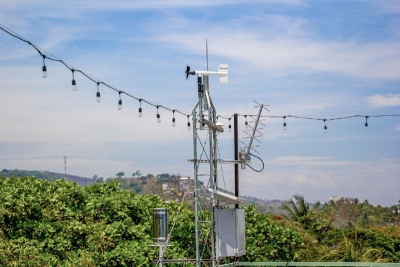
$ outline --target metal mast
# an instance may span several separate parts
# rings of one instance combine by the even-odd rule
[[[200,194],[203,190],[199,185],[199,176],[209,176],[209,187],[216,190],[217,186],[217,132],[223,132],[223,128],[217,124],[216,114],[216,110],[211,99],[209,91],[209,75],[219,75],[221,82],[227,82],[228,70],[226,65],[220,65],[219,72],[201,71],[190,71],[190,67],[187,67],[186,73],[187,77],[190,75],[197,75],[198,97],[198,101],[192,112],[193,124],[193,136],[194,156],[193,160],[189,160],[189,162],[193,162],[194,166],[195,196],[195,224],[196,246],[196,267],[201,267],[200,242],[200,226],[199,222],[200,206]],[[212,266],[214,267],[216,262],[215,251],[214,208],[215,206],[214,195],[215,194],[211,193],[211,198],[212,206],[210,215],[211,233],[211,255]],[[205,142],[209,141],[209,150],[201,142],[200,132],[207,131],[207,136]],[[200,163],[210,164],[209,165],[207,173],[199,173]],[[199,143],[201,146],[201,150],[199,155],[198,147]],[[203,155],[206,159],[202,159]]]

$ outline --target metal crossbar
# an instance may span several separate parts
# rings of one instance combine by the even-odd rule
[[[383,263],[361,262],[237,262],[235,263],[231,263],[227,264],[219,265],[220,267],[253,266],[299,266],[310,267],[314,266],[327,267],[339,266],[346,267],[358,266],[359,267],[382,267],[386,266],[395,267],[400,267],[400,263]]]

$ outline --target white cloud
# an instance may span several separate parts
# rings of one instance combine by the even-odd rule
[[[400,94],[392,95],[386,95],[386,96],[379,94],[377,94],[366,98],[368,99],[367,100],[371,106],[375,108],[392,107],[400,106]]]
[[[320,40],[306,32],[302,36],[297,29],[291,29],[290,27],[297,28],[296,20],[292,18],[292,24],[287,23],[286,35],[280,35],[279,27],[275,29],[273,23],[250,29],[238,29],[232,32],[229,26],[224,27],[210,25],[207,30],[199,29],[200,33],[194,33],[195,31],[179,33],[175,31],[160,36],[159,40],[165,42],[172,43],[201,54],[204,50],[204,44],[192,40],[203,40],[205,35],[212,41],[212,54],[241,61],[253,66],[255,72],[262,72],[269,76],[288,76],[293,74],[328,73],[338,74],[344,77],[349,77],[366,79],[395,80],[400,80],[398,69],[400,69],[400,43],[395,41],[379,42],[366,44],[352,41],[326,41]],[[291,32],[297,32],[292,37]]]
[[[326,174],[322,174],[317,177],[309,177],[303,174],[300,174],[295,176],[291,183],[295,186],[309,186],[315,188],[329,188],[334,186],[334,181]]]

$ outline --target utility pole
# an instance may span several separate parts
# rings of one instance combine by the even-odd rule
[[[67,156],[64,156],[64,180],[66,180],[66,170]]]
[[[238,115],[236,112],[234,115],[234,160],[237,161],[238,161],[239,148],[238,143]],[[235,196],[238,197],[239,197],[239,163],[235,163],[234,166],[235,174],[234,179],[235,177]],[[239,204],[235,204],[235,208],[237,209],[239,208]]]

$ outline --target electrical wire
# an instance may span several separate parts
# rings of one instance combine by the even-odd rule
[[[259,159],[261,161],[262,165],[262,166],[261,170],[257,170],[252,167],[248,164],[246,163],[247,166],[253,170],[257,172],[262,172],[264,168],[265,165],[264,164],[263,160],[259,157],[249,152],[250,155],[255,157]]]
[[[34,48],[44,59],[48,59],[53,61],[62,63],[66,67],[70,70],[74,72],[78,72],[93,82],[97,84],[102,84],[110,89],[115,91],[120,94],[124,94],[132,98],[137,100],[148,104],[154,107],[158,107],[170,111],[174,113],[176,112],[182,115],[186,116],[190,116],[191,114],[179,110],[175,108],[170,108],[166,106],[159,104],[154,103],[150,101],[133,95],[122,90],[120,90],[113,86],[105,82],[101,81],[81,70],[76,68],[62,60],[54,56],[48,56],[50,54],[31,42],[27,40],[0,23],[0,29],[12,36],[28,44]]]
[[[74,72],[79,72],[88,79],[97,84],[101,84],[110,89],[115,91],[120,94],[124,94],[129,97],[157,108],[157,107],[173,112],[173,114],[176,112],[189,118],[191,115],[190,113],[182,111],[159,104],[153,102],[133,95],[117,88],[92,76],[81,70],[62,60],[36,45],[31,42],[4,25],[0,23],[0,29],[11,36],[21,41],[26,43],[34,48],[39,54],[44,59],[48,59],[62,64],[70,70]],[[265,115],[259,116],[262,118],[283,119],[288,118],[301,119],[323,121],[330,121],[348,119],[360,117],[369,118],[394,117],[400,116],[400,114],[382,114],[380,115],[360,115],[340,116],[332,118],[320,118],[307,116],[289,115],[283,115],[271,116]],[[224,119],[229,120],[235,115],[225,115],[223,116],[219,115],[218,117]],[[244,114],[239,114],[237,115],[245,118],[249,116],[256,116],[258,115]]]

